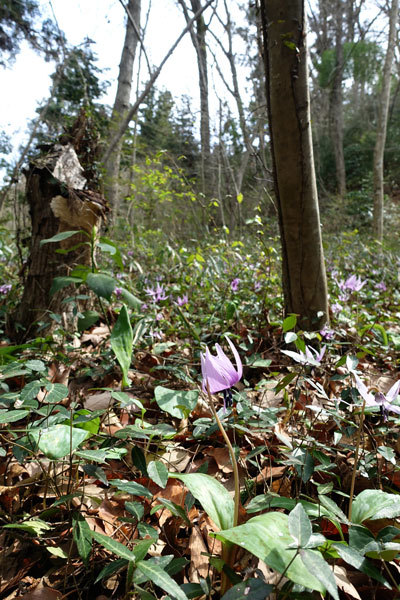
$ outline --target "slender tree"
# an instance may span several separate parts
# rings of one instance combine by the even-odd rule
[[[125,117],[130,105],[130,101],[134,61],[138,40],[141,0],[129,0],[127,8],[127,19],[125,39],[120,62],[117,90],[112,113],[110,132],[110,140],[115,134]],[[109,156],[105,163],[105,194],[107,199],[113,210],[114,219],[117,215],[120,202],[119,193],[119,181],[118,183],[122,143],[122,139],[120,139],[117,144],[114,150]]]
[[[311,330],[319,328],[328,320],[328,302],[324,259],[321,238],[319,211],[314,168],[311,131],[306,40],[306,17],[304,0],[260,0],[261,20],[266,76],[268,110],[276,200],[281,236],[285,312],[298,314],[300,328]]]
[[[209,103],[208,68],[206,38],[207,27],[204,18],[203,14],[200,14],[201,6],[200,0],[189,0],[193,14],[199,15],[191,26],[190,30],[191,39],[196,52],[199,78],[200,104],[200,127],[201,149],[201,181],[203,194],[206,194],[211,182],[210,126]],[[191,19],[186,5],[185,0],[178,0],[182,8],[187,24],[189,24]]]
[[[383,176],[384,168],[384,151],[386,139],[387,125],[390,96],[391,72],[395,48],[396,36],[398,17],[399,0],[392,0],[389,15],[389,33],[388,42],[382,78],[382,87],[378,107],[378,115],[376,133],[376,139],[373,162],[374,199],[373,218],[373,230],[375,238],[380,242],[383,238],[383,222],[384,188]]]

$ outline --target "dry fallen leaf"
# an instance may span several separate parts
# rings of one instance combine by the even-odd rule
[[[194,526],[191,533],[189,541],[189,546],[191,561],[189,571],[189,581],[199,583],[199,577],[206,578],[209,570],[208,558],[201,553],[207,553],[207,548],[200,530],[198,526]]]
[[[351,596],[357,600],[361,600],[361,598],[353,584],[348,580],[346,569],[343,567],[338,565],[334,565],[333,570],[336,582],[338,587],[347,594]]]

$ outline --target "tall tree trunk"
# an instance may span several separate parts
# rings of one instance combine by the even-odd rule
[[[283,289],[286,314],[295,313],[299,315],[298,323],[301,328],[311,330],[321,328],[328,320],[327,286],[321,237],[319,211],[313,157],[310,115],[304,0],[260,0],[266,75],[269,120],[276,200],[281,234],[283,275]]]
[[[330,99],[330,121],[336,169],[336,178],[337,192],[340,198],[344,198],[346,191],[346,177],[343,144],[343,131],[344,127],[343,112],[343,91],[342,87],[344,60],[343,51],[343,0],[336,0],[335,20],[336,24],[335,31],[335,38],[336,60],[332,84]]]
[[[392,0],[389,16],[389,35],[382,80],[382,87],[378,105],[378,115],[376,133],[376,141],[374,150],[373,167],[374,195],[373,220],[373,232],[375,237],[378,241],[382,241],[383,237],[384,182],[383,178],[384,170],[384,151],[385,145],[390,96],[391,72],[394,54],[398,17],[399,0]]]
[[[202,191],[206,196],[211,187],[211,167],[210,132],[208,73],[208,67],[206,41],[206,36],[207,28],[204,19],[203,14],[200,14],[196,20],[196,27],[191,26],[190,31],[191,39],[196,52],[199,78],[200,106],[200,130],[201,152],[201,177]],[[198,13],[202,8],[200,0],[190,0],[191,7],[194,14]],[[178,0],[183,10],[186,22],[190,23],[190,17],[184,0]]]
[[[110,132],[110,139],[112,139],[125,117],[127,112],[130,107],[130,101],[134,62],[138,38],[137,32],[139,31],[141,0],[129,0],[127,11],[128,15],[126,27],[125,39],[119,69],[118,85],[112,113]],[[122,144],[122,139],[120,139],[115,149],[108,158],[105,163],[105,194],[108,201],[113,210],[113,219],[117,217],[120,204],[119,185],[119,174]],[[136,26],[133,25],[132,19]]]

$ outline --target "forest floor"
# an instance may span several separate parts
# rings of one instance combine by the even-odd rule
[[[400,295],[398,288],[398,263],[392,252],[382,252],[378,263],[374,260],[376,249],[364,244],[355,233],[341,236],[326,255],[330,293],[330,325],[317,332],[298,331],[294,314],[282,319],[279,258],[272,241],[250,250],[241,242],[221,242],[178,251],[146,241],[135,256],[122,250],[120,266],[105,256],[104,268],[114,280],[113,294],[100,292],[98,309],[80,316],[76,331],[65,331],[57,319],[53,334],[13,346],[8,340],[0,345],[0,505],[1,531],[0,598],[29,600],[130,598],[157,599],[215,598],[255,600],[297,598],[384,599],[400,597],[400,502],[398,370]],[[219,342],[232,364],[223,366],[233,376],[243,364],[243,375],[232,387],[233,405],[225,404],[221,393],[214,394],[211,403],[202,386],[201,355],[207,346],[214,357]],[[15,288],[4,291],[3,315],[18,298]],[[232,461],[229,446],[215,419],[214,404],[236,458]],[[226,333],[240,356],[239,362],[234,358]]]

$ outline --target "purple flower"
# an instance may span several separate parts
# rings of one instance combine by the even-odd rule
[[[238,290],[239,284],[239,278],[234,278],[231,283],[231,288],[233,292],[236,292]]]
[[[0,294],[5,295],[7,295],[11,289],[12,287],[12,285],[10,284],[4,284],[0,286]]]
[[[183,297],[179,297],[178,295],[177,299],[176,304],[181,307],[187,304],[188,304],[188,296],[186,295],[181,296]]]
[[[335,314],[339,312],[343,309],[342,305],[336,302],[337,303],[332,304],[331,308],[333,313]]]
[[[342,290],[350,290],[354,292],[358,292],[359,291],[363,288],[366,283],[366,280],[362,281],[360,277],[358,277],[354,274],[349,277],[348,277],[346,281],[340,283],[339,286]]]
[[[386,395],[378,391],[375,395],[371,393],[359,377],[357,373],[353,371],[354,376],[357,389],[364,400],[367,406],[375,407],[379,407],[386,420],[387,418],[387,413],[390,411],[400,414],[400,406],[393,405],[392,403],[398,396],[400,388],[400,380],[395,383],[386,394]]]
[[[118,273],[117,272],[116,277],[118,280],[122,280],[124,278],[124,274],[120,273]]]
[[[281,352],[287,355],[295,360],[295,361],[305,365],[320,366],[321,362],[326,350],[326,346],[323,346],[319,352],[313,348],[305,345],[305,352],[296,352],[288,350],[281,350]]]
[[[256,293],[257,292],[261,290],[262,285],[260,281],[255,281],[254,285],[254,289]]]
[[[207,347],[204,354],[201,352],[201,367],[203,380],[202,383],[202,388],[205,393],[208,389],[212,395],[223,390],[224,394],[224,404],[229,405],[232,399],[232,394],[230,388],[236,384],[241,379],[243,371],[241,359],[235,347],[227,336],[228,343],[236,360],[236,369],[223,351],[219,344],[215,345],[217,356],[213,356]]]
[[[387,290],[387,288],[386,284],[382,281],[375,285],[375,288],[383,292]]]
[[[128,256],[132,256],[133,255],[133,251],[131,250],[130,249],[127,253]]]
[[[167,298],[164,288],[158,282],[157,285],[155,292],[155,300],[156,302],[160,301],[168,299]]]
[[[329,340],[333,339],[334,335],[334,330],[331,329],[325,326],[320,332],[320,335],[327,340]]]
[[[150,296],[155,296],[156,292],[154,289],[148,286],[148,287],[145,288],[145,293]]]
[[[118,287],[117,286],[114,290],[114,292],[118,299],[119,298],[120,298],[122,294],[122,288]]]

